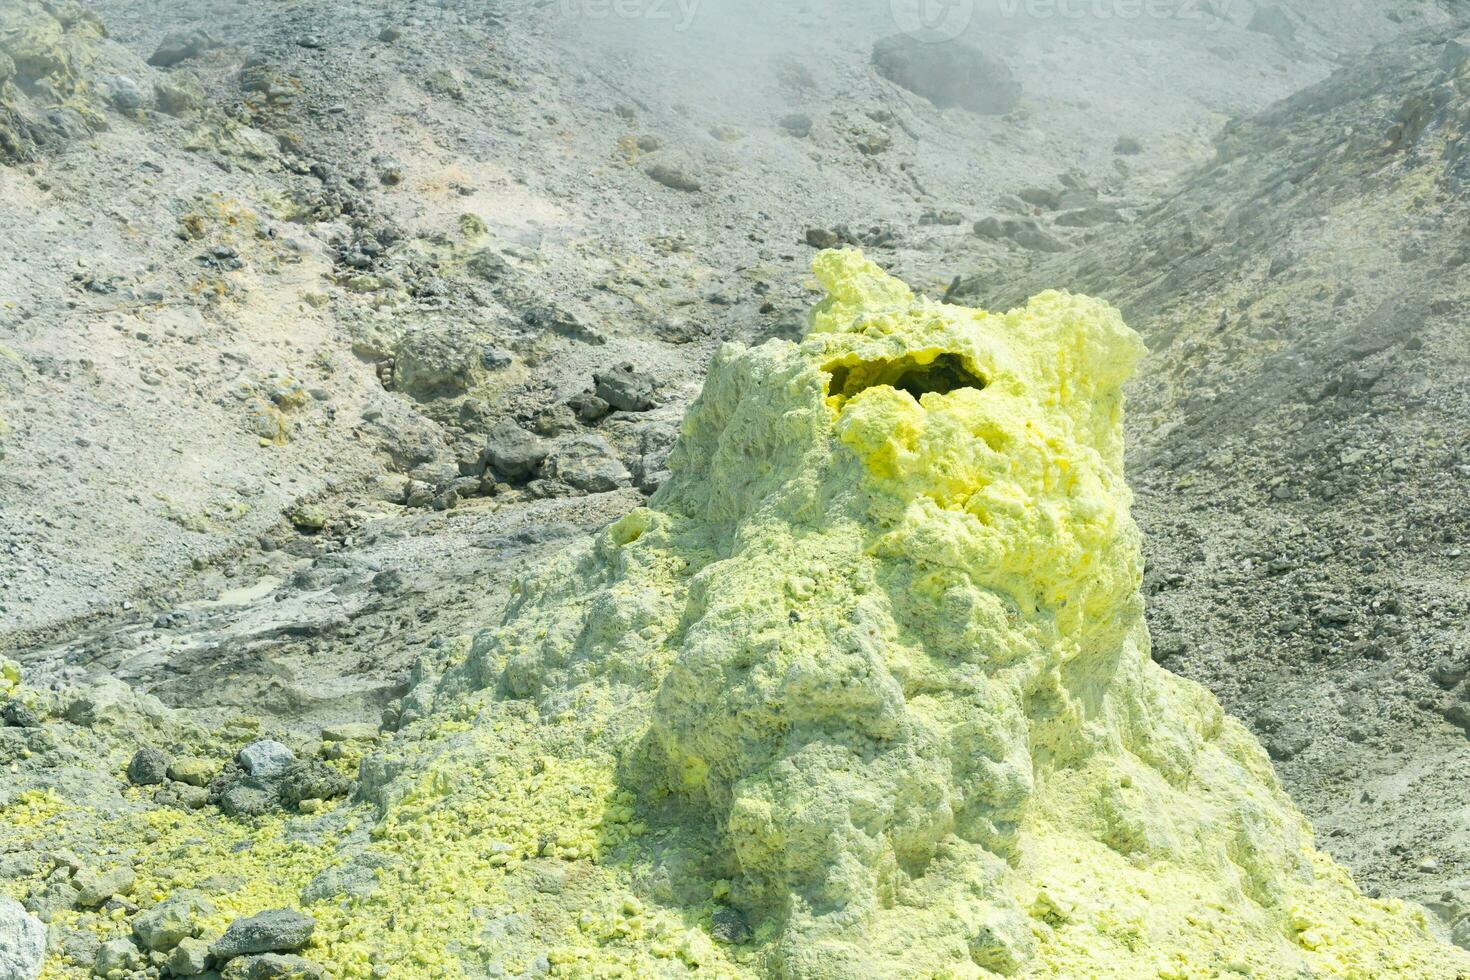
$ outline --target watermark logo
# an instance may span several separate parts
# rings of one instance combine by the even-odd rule
[[[624,20],[639,20],[669,25],[674,31],[687,31],[696,18],[701,0],[559,0],[559,8],[564,16],[596,21],[615,19]]]
[[[893,19],[902,32],[922,42],[938,43],[955,39],[966,31],[973,19],[975,11],[975,0],[889,0]]]

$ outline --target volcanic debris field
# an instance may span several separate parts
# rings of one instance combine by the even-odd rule
[[[1144,6],[980,2],[953,38],[916,31],[904,0],[736,4],[489,0],[0,0],[0,978],[911,977],[1470,978],[1470,205],[1470,19],[1450,0],[1215,0]]]

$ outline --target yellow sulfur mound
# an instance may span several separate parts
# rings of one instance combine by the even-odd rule
[[[1204,689],[1153,664],[1142,614],[1140,542],[1123,476],[1121,389],[1143,347],[1109,305],[1052,291],[1002,315],[921,300],[854,250],[819,254],[815,272],[828,292],[802,342],[723,348],[685,422],[669,480],[651,501],[519,586],[501,625],[477,637],[464,660],[439,680],[424,678],[408,700],[423,717],[362,766],[362,809],[269,825],[276,876],[307,885],[301,901],[320,923],[308,954],[342,977],[559,976],[852,978],[951,977],[1165,978],[1252,977],[1454,978],[1470,976],[1470,955],[1436,939],[1418,908],[1361,896],[1345,872],[1320,853],[1255,740]],[[241,849],[192,821],[154,846],[167,856],[183,834],[196,835],[183,887]]]
[[[501,629],[484,635],[446,690],[488,688],[524,700],[619,760],[618,782],[637,793],[666,850],[650,852],[676,902],[707,897],[734,907],[756,930],[757,969],[788,977],[961,976],[1457,976],[1470,957],[1434,939],[1418,910],[1365,898],[1312,843],[1309,828],[1282,791],[1259,744],[1201,688],[1152,664],[1139,591],[1141,559],[1123,474],[1121,389],[1143,347],[1109,305],[1050,291],[1005,315],[923,301],[855,251],[825,251],[815,263],[827,293],[803,342],[723,349],[685,422],[670,481],[651,503],[610,528],[592,551],[529,583]]]

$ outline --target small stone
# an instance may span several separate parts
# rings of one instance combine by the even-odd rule
[[[159,750],[148,746],[137,751],[129,763],[127,769],[127,777],[133,785],[155,785],[163,783],[167,776],[168,758]]]
[[[385,43],[390,43],[395,42],[401,38],[403,32],[399,27],[393,26],[387,26],[382,29],[377,36],[378,40]]]
[[[1057,252],[1066,250],[1066,244],[1042,228],[1033,218],[1002,218],[991,216],[975,223],[974,228],[975,235],[992,240],[1009,240],[1022,247],[1032,251]]]
[[[97,934],[88,929],[66,929],[61,932],[60,954],[66,960],[77,965],[94,963],[102,941]],[[0,977],[8,976],[2,963],[0,963]],[[0,941],[1,948],[4,941]]]
[[[443,67],[432,71],[425,80],[424,84],[426,89],[431,93],[445,96],[456,99],[462,99],[464,95],[463,85],[453,72]]]
[[[404,177],[403,166],[400,162],[393,158],[384,156],[377,156],[372,160],[377,169],[379,182],[385,186],[395,186],[401,183]]]
[[[209,948],[207,943],[195,937],[186,937],[181,940],[168,957],[167,968],[174,976],[196,976],[205,972],[209,964]]]
[[[40,719],[32,709],[17,699],[12,698],[0,704],[0,723],[6,727],[21,728],[35,728],[40,727],[41,723]]]
[[[264,739],[251,743],[240,750],[237,759],[242,768],[250,775],[260,780],[269,780],[282,774],[296,758],[291,749],[278,741]]]
[[[719,906],[712,915],[711,935],[718,941],[729,944],[739,944],[749,941],[751,932],[742,914],[736,909],[726,906]]]
[[[1120,136],[1117,140],[1113,149],[1114,154],[1129,156],[1138,154],[1142,152],[1143,146],[1140,140],[1134,137]]]
[[[668,163],[660,162],[652,164],[646,170],[647,175],[659,184],[683,192],[696,192],[702,189],[702,183],[695,177],[680,167]]]
[[[210,801],[208,788],[176,782],[171,782],[154,794],[154,802],[162,806],[171,806],[188,810],[196,810],[205,806]]]
[[[273,952],[293,952],[302,948],[308,943],[315,928],[315,921],[312,917],[291,909],[273,909],[233,921],[220,939],[211,946],[211,955],[222,960],[249,954]]]
[[[654,393],[655,384],[652,375],[635,370],[632,364],[624,364],[607,371],[594,374],[595,392],[597,396],[607,402],[614,410],[639,412],[650,410],[655,406]]]
[[[539,412],[532,421],[532,426],[537,434],[546,437],[552,437],[578,429],[578,417],[572,408],[567,405],[559,404]]]
[[[318,531],[325,527],[329,520],[329,516],[326,508],[319,504],[300,504],[291,510],[289,517],[295,527],[305,531]]]
[[[788,133],[798,138],[805,138],[809,136],[813,128],[813,119],[805,113],[791,113],[783,116],[778,120],[779,126]]]
[[[155,67],[168,68],[195,57],[210,49],[218,46],[218,42],[204,30],[176,31],[166,34],[147,63]]]
[[[0,897],[0,977],[4,980],[35,980],[42,970],[46,947],[46,927],[40,920],[28,913],[20,903],[10,897]]]
[[[166,952],[178,945],[183,939],[194,936],[198,931],[194,921],[194,907],[192,902],[186,899],[164,901],[138,914],[133,920],[133,933],[139,944],[148,950]]]
[[[576,489],[589,493],[607,492],[630,485],[632,476],[604,438],[594,433],[586,433],[571,440],[547,460],[546,475]]]
[[[313,962],[297,955],[269,953],[262,955],[237,958],[226,965],[220,980],[322,980],[326,975],[322,968]]]
[[[350,780],[338,770],[318,760],[312,759],[293,762],[282,773],[279,779],[278,793],[283,804],[298,807],[305,801],[322,801],[344,796],[350,788]]]
[[[1258,6],[1247,25],[1248,30],[1265,34],[1281,41],[1289,41],[1295,37],[1295,26],[1281,7],[1276,5]]]
[[[142,107],[144,100],[142,93],[136,81],[129,77],[120,75],[112,75],[101,80],[109,102],[114,108],[122,112],[134,112]]]
[[[124,865],[101,871],[85,868],[78,871],[73,877],[72,882],[78,891],[76,903],[83,908],[97,908],[114,895],[127,895],[132,889],[135,879],[135,874],[132,868]]]
[[[566,404],[576,415],[578,419],[585,423],[592,423],[607,415],[612,408],[606,401],[591,392],[583,392],[569,398]]]
[[[436,491],[432,484],[421,481],[411,480],[406,489],[404,499],[405,505],[411,508],[424,508],[429,506],[435,497]]]
[[[325,742],[373,741],[378,737],[378,729],[369,723],[359,722],[349,722],[325,727],[321,731],[321,738]]]
[[[119,938],[102,943],[98,949],[94,962],[93,969],[95,976],[109,979],[126,977],[133,972],[142,969],[146,963],[145,957],[129,939]]]
[[[205,98],[203,87],[197,78],[190,73],[181,71],[164,77],[156,81],[154,85],[155,98],[160,111],[173,116],[182,116],[198,110],[203,106]]]
[[[805,233],[805,241],[809,246],[819,249],[827,249],[836,247],[839,243],[839,236],[833,231],[823,228],[812,227],[807,229]]]
[[[219,768],[217,764],[211,760],[198,757],[180,757],[170,762],[166,773],[170,779],[193,786],[200,787],[207,786],[217,773]]]
[[[925,226],[937,225],[944,226],[956,226],[964,223],[964,216],[958,212],[946,209],[927,209],[920,215],[919,224]]]
[[[529,477],[547,456],[549,448],[543,440],[522,428],[510,419],[502,419],[493,425],[487,435],[485,461],[500,476],[508,480],[523,480]]]

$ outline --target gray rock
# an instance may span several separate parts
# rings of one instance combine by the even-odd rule
[[[464,393],[479,383],[487,371],[500,364],[493,354],[487,358],[487,345],[483,337],[463,327],[433,328],[420,326],[405,333],[396,350],[393,378],[394,387],[419,400],[427,400]]]
[[[1442,50],[1438,65],[1441,70],[1450,71],[1470,60],[1470,40],[1464,39],[1448,41]]]
[[[639,455],[631,469],[638,487],[646,493],[651,493],[670,477],[669,459],[678,438],[680,429],[676,420],[665,423],[656,423],[641,431],[639,441]]]
[[[23,728],[36,728],[41,726],[41,720],[31,708],[17,699],[12,698],[0,704],[0,722],[4,727]]]
[[[655,406],[654,394],[655,384],[652,375],[635,370],[631,364],[624,364],[607,371],[594,374],[595,394],[615,410],[628,411],[647,411]]]
[[[717,907],[712,916],[711,935],[718,941],[729,944],[741,944],[751,939],[751,932],[742,914],[736,909],[725,906]]]
[[[205,95],[201,82],[190,72],[179,72],[157,80],[154,85],[154,92],[159,110],[169,115],[182,116],[199,110],[204,105]]]
[[[927,99],[939,108],[957,106],[984,115],[1001,115],[1014,109],[1020,100],[1021,87],[1006,64],[961,41],[930,43],[905,33],[882,39],[875,44],[871,62],[881,76]]]
[[[552,437],[578,429],[578,417],[570,405],[558,404],[539,412],[532,421],[532,426],[537,435]]]
[[[1033,251],[1058,252],[1067,250],[1066,244],[1045,230],[1034,219],[989,217],[975,223],[974,232],[981,237],[993,240],[1009,240],[1022,247]]]
[[[151,747],[145,747],[137,751],[128,764],[127,775],[129,781],[135,785],[157,785],[163,783],[167,777],[168,758],[160,751]]]
[[[218,42],[204,30],[174,31],[166,34],[153,54],[148,60],[148,64],[156,67],[167,68],[198,56],[205,51],[218,46]]]
[[[185,899],[168,899],[138,914],[133,920],[133,933],[138,943],[148,951],[166,952],[172,949],[185,939],[195,936],[198,931],[195,921],[195,905],[193,901]]]
[[[237,958],[226,965],[220,980],[319,980],[326,977],[325,971],[318,964],[297,955],[271,953],[262,955]]]
[[[579,420],[588,423],[592,423],[607,415],[612,408],[605,400],[590,392],[583,392],[569,398],[566,404],[576,415]]]
[[[411,508],[424,508],[430,506],[436,494],[436,490],[433,485],[422,481],[411,480],[406,489],[404,499],[405,505]]]
[[[187,810],[196,810],[205,806],[209,801],[209,792],[207,788],[172,781],[154,794],[154,802],[161,806],[169,806]]]
[[[46,949],[46,929],[42,922],[30,914],[14,899],[0,896],[0,980],[34,980],[41,973]]]
[[[522,428],[510,419],[502,419],[491,428],[487,436],[485,462],[495,470],[496,474],[509,481],[523,480],[529,477],[547,456],[549,447],[543,440]]]
[[[833,248],[840,244],[839,236],[834,232],[825,228],[812,227],[806,230],[804,240],[808,246],[819,249],[826,249]]]
[[[1063,212],[1055,217],[1056,225],[1066,227],[1091,228],[1104,224],[1121,222],[1122,218],[1118,211],[1114,208],[1101,205],[1096,205]]]
[[[667,187],[684,192],[696,192],[702,189],[702,185],[699,179],[684,169],[672,164],[660,162],[651,165],[645,171],[649,177],[658,183]]]
[[[212,792],[211,797],[226,816],[245,817],[255,817],[278,810],[278,798],[273,788],[267,789],[241,781],[226,784],[220,787],[217,792]]]
[[[142,969],[146,963],[145,957],[129,939],[119,938],[102,943],[97,952],[94,960],[93,971],[96,976],[105,978],[124,977],[135,971]]]
[[[60,952],[63,958],[77,965],[94,963],[102,941],[96,933],[88,929],[67,929],[61,933]],[[0,968],[0,976],[5,976],[3,968]]]
[[[25,901],[25,907],[44,923],[49,923],[58,912],[74,909],[77,903],[78,890],[69,879],[69,873],[63,869],[53,874],[44,887],[31,893]]]
[[[302,948],[308,943],[315,928],[315,920],[310,916],[290,909],[275,909],[261,912],[255,915],[233,921],[220,939],[211,946],[211,954],[218,959],[224,960],[244,955],[273,952],[293,952]]]
[[[135,112],[144,105],[144,96],[136,81],[129,77],[120,75],[111,75],[99,80],[106,92],[106,97],[112,106],[122,112]]]
[[[294,761],[284,770],[279,778],[278,794],[282,804],[295,807],[305,800],[328,800],[346,795],[350,788],[350,780],[338,770],[317,759]]]
[[[79,906],[86,908],[96,908],[115,895],[127,895],[133,887],[135,876],[133,869],[124,865],[101,871],[85,868],[78,871],[74,876],[72,882],[78,891],[76,902]]]
[[[169,971],[176,976],[196,976],[204,973],[209,967],[209,948],[207,943],[200,939],[192,937],[184,937],[169,955],[166,964]]]
[[[800,138],[805,138],[809,136],[813,127],[813,119],[805,113],[791,113],[781,117],[778,122],[781,128],[793,136]]]
[[[603,436],[587,432],[571,440],[550,457],[545,468],[546,475],[576,489],[591,493],[606,492],[631,485],[631,475]]]
[[[1295,26],[1281,7],[1276,5],[1258,6],[1247,25],[1248,30],[1265,34],[1283,42],[1295,38]]]
[[[239,763],[245,772],[259,780],[269,780],[283,774],[289,765],[296,760],[292,749],[277,741],[264,739],[253,742],[241,749],[237,757]]]

